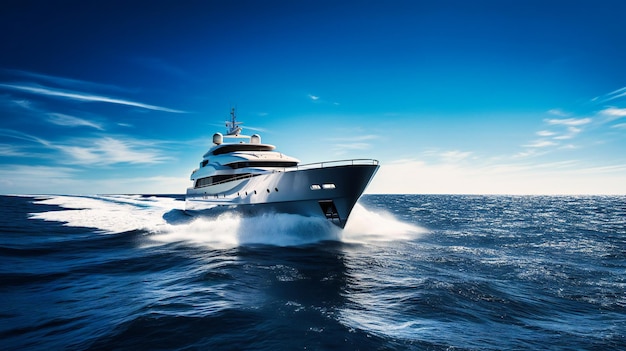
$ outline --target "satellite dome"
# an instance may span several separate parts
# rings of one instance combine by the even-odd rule
[[[213,135],[213,143],[217,145],[219,145],[223,143],[223,136],[222,134],[218,132]]]
[[[251,136],[250,143],[255,144],[260,144],[261,142],[261,138],[259,134],[255,134]]]

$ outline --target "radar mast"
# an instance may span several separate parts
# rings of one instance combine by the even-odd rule
[[[237,136],[241,133],[242,129],[239,125],[243,123],[244,122],[237,122],[236,119],[235,108],[233,107],[230,114],[231,116],[231,120],[226,122],[227,131],[227,135],[233,136]]]

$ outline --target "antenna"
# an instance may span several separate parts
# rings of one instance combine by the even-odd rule
[[[242,129],[242,128],[238,126],[244,122],[237,122],[236,120],[235,107],[232,107],[230,112],[231,120],[226,122],[227,131],[227,135],[231,135],[238,136]]]

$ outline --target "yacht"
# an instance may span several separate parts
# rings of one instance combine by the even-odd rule
[[[213,144],[203,156],[198,168],[192,172],[190,178],[193,183],[186,191],[185,211],[190,214],[213,215],[229,211],[237,211],[249,215],[255,215],[269,212],[296,214],[306,216],[324,218],[343,229],[355,204],[379,168],[379,161],[371,159],[355,159],[303,164],[297,159],[277,151],[275,146],[262,143],[260,135],[256,134],[250,136],[242,135],[242,122],[237,122],[234,107],[230,114],[230,121],[226,122],[227,131],[225,135],[218,133],[213,134]]]

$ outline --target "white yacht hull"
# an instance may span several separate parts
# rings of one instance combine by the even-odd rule
[[[339,227],[344,227],[355,204],[378,169],[378,161],[373,161],[367,164],[351,164],[325,167],[323,163],[315,168],[311,168],[271,171],[246,178],[198,188],[187,188],[185,210],[191,214],[216,214],[230,210],[239,211],[245,214],[257,214],[267,212],[287,213],[326,218]]]

